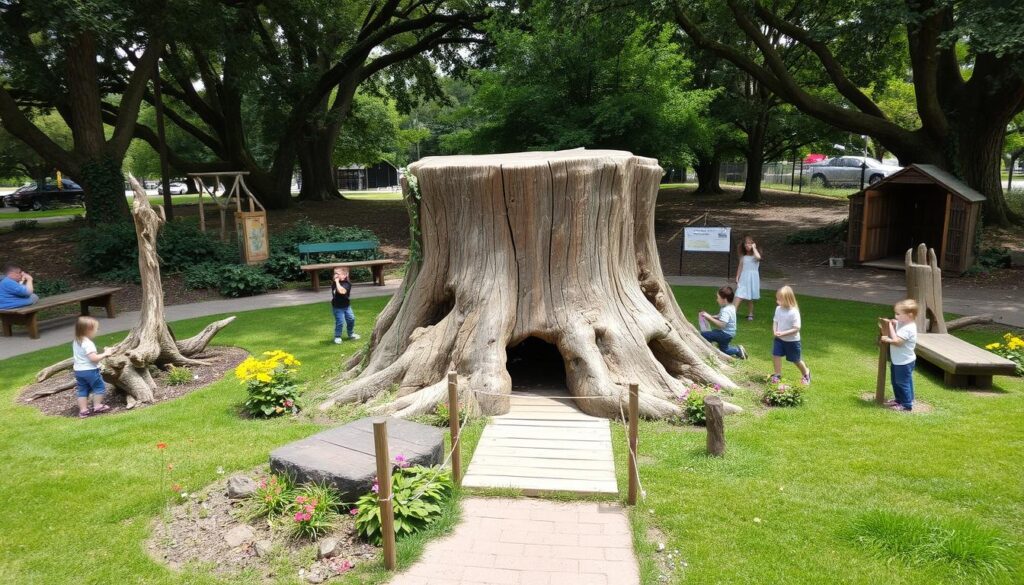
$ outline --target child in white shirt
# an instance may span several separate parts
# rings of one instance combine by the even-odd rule
[[[891,376],[895,400],[888,401],[886,405],[895,410],[911,411],[913,407],[914,391],[912,374],[916,364],[916,356],[915,352],[917,335],[916,321],[918,306],[914,300],[906,299],[894,305],[895,319],[888,320],[888,334],[882,337],[881,341],[890,345]]]
[[[105,392],[105,384],[99,369],[99,362],[111,354],[109,349],[97,354],[97,349],[93,340],[98,331],[99,324],[94,318],[83,316],[78,318],[75,328],[75,337],[72,345],[73,351],[73,367],[76,384],[76,393],[79,410],[79,418],[85,418],[91,415],[109,411],[110,407],[102,403]],[[89,409],[89,398],[91,394],[93,402],[93,408]]]
[[[770,378],[770,383],[777,383],[781,380],[782,372],[782,357],[795,364],[802,374],[801,383],[806,386],[811,384],[811,374],[809,369],[802,359],[802,351],[800,331],[802,324],[798,305],[792,288],[788,286],[783,286],[776,293],[777,306],[773,320],[773,331],[775,339],[773,345],[773,357],[774,373]]]

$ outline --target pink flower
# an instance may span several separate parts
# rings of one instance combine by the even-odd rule
[[[352,516],[358,515],[359,512],[357,508],[351,508],[349,512]]]
[[[306,500],[307,500],[305,496],[298,496],[295,501],[296,501],[296,503],[302,504],[306,502]]]
[[[396,466],[397,465],[401,468],[407,468],[410,464],[405,457],[401,453],[394,458]]]
[[[294,402],[290,399],[286,399],[284,402],[284,406],[289,408],[293,406],[294,404]]]
[[[314,510],[315,512],[315,507],[312,505],[305,505],[304,508],[305,512],[312,513]]]
[[[354,568],[354,564],[348,560],[331,560],[330,565],[333,570],[338,573],[344,573]]]
[[[379,485],[376,483],[374,483],[371,489],[372,492],[374,493],[378,493],[379,491]]]
[[[301,512],[297,512],[294,516],[294,520],[297,522],[301,522],[303,519],[303,515]]]

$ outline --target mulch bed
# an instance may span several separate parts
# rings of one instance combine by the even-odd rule
[[[303,582],[321,583],[346,571],[341,565],[345,560],[354,565],[374,561],[378,554],[378,549],[359,540],[356,536],[353,517],[343,514],[336,528],[324,537],[338,540],[335,557],[316,561],[316,543],[292,538],[283,526],[274,526],[265,519],[246,521],[244,501],[233,501],[226,496],[227,477],[196,493],[180,494],[182,502],[169,508],[163,516],[155,522],[153,532],[145,546],[151,557],[175,570],[180,570],[190,565],[201,564],[220,576],[228,577],[244,570],[257,571],[266,581],[281,576],[276,573],[290,565]],[[225,537],[230,532],[240,529],[248,534],[238,546],[231,546]],[[257,470],[243,474],[256,481],[266,477],[269,472],[266,465]]]
[[[221,347],[209,347],[194,358],[211,362],[207,365],[190,367],[193,374],[193,381],[175,386],[168,385],[166,372],[161,371],[153,377],[157,385],[154,403],[138,404],[135,408],[142,408],[175,399],[207,386],[221,379],[225,374],[230,372],[248,356],[248,352],[240,348],[220,346]],[[35,407],[45,414],[54,416],[77,417],[78,413],[74,388],[32,400],[31,398],[36,392],[64,385],[73,381],[73,372],[67,371],[42,382],[32,384],[24,388],[17,399],[18,403]],[[126,395],[116,391],[108,383],[108,390],[104,403],[111,407],[110,411],[98,416],[106,416],[126,410]]]

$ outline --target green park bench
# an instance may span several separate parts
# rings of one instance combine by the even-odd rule
[[[355,241],[324,243],[304,243],[297,246],[301,264],[299,269],[310,274],[311,278],[312,290],[317,291],[320,287],[320,272],[340,267],[368,267],[371,271],[374,284],[378,286],[384,286],[384,267],[399,263],[399,261],[387,259],[382,259],[320,263],[310,263],[314,254],[330,254],[344,252],[373,252],[377,250],[379,244],[371,239],[361,241]]]

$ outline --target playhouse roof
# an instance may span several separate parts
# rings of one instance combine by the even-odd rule
[[[951,174],[934,165],[926,164],[912,164],[870,186],[866,186],[864,190],[870,189],[875,190],[887,184],[932,182],[942,185],[950,192],[970,202],[986,202],[986,197],[982,194]]]

